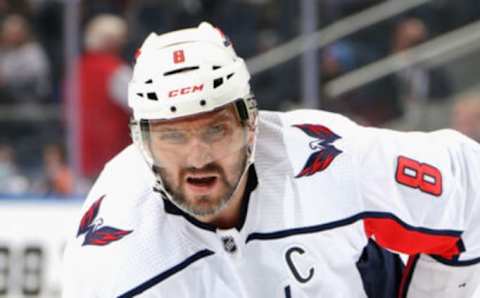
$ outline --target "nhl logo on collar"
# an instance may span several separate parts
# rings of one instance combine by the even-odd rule
[[[225,251],[229,252],[230,253],[234,253],[237,251],[237,247],[234,238],[230,236],[225,236],[227,237],[222,237],[222,241],[224,246]]]
[[[316,139],[309,143],[310,148],[315,151],[310,155],[302,170],[294,177],[297,178],[313,175],[318,172],[325,171],[338,154],[343,153],[332,144],[337,140],[342,138],[323,125],[312,124],[300,124],[292,126],[300,129],[309,136]]]

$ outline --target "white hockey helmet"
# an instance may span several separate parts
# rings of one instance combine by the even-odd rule
[[[237,56],[230,41],[223,34],[220,30],[203,21],[197,28],[192,28],[175,31],[161,35],[151,33],[145,41],[139,50],[132,80],[129,85],[129,105],[133,110],[133,118],[137,121],[144,119],[167,120],[210,111],[241,99],[245,99],[245,113],[249,114],[256,111],[255,102],[247,100],[250,94],[249,73],[242,58]]]
[[[234,106],[241,122],[251,130],[255,130],[257,110],[255,99],[251,92],[249,83],[250,75],[242,58],[237,56],[230,42],[221,31],[208,23],[202,22],[198,27],[180,30],[160,35],[151,33],[138,51],[132,79],[129,85],[128,97],[129,105],[133,111],[133,118],[131,124],[132,137],[137,146],[141,148],[147,161],[155,173],[155,161],[145,142],[149,121],[171,120],[214,111],[230,105]],[[247,166],[253,162],[253,152],[254,144],[250,144]],[[165,193],[160,175],[156,172],[160,189]]]

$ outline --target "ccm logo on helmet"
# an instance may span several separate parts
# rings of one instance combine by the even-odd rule
[[[168,92],[168,97],[170,98],[175,97],[179,95],[184,95],[186,94],[198,92],[203,90],[203,84],[199,85],[197,85],[181,88],[172,90]]]

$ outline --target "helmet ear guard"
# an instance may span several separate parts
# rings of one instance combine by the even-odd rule
[[[235,102],[235,106],[239,117],[241,121],[247,121],[252,120],[253,116],[254,117],[253,113],[257,112],[256,111],[257,104],[256,103],[255,97],[251,94],[245,99],[239,99]]]

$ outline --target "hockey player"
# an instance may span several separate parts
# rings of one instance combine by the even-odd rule
[[[129,91],[129,103],[133,111],[131,130],[134,143],[108,163],[87,198],[76,233],[69,242],[65,254],[64,297],[293,297],[368,297],[356,264],[366,244],[373,240],[382,248],[410,255],[398,297],[437,298],[472,297],[479,281],[480,243],[480,183],[480,145],[453,130],[405,133],[359,126],[342,116],[321,111],[303,110],[284,113],[257,111],[255,100],[250,89],[248,72],[242,59],[236,55],[229,40],[218,30],[205,22],[198,27],[148,37],[139,51]]]

